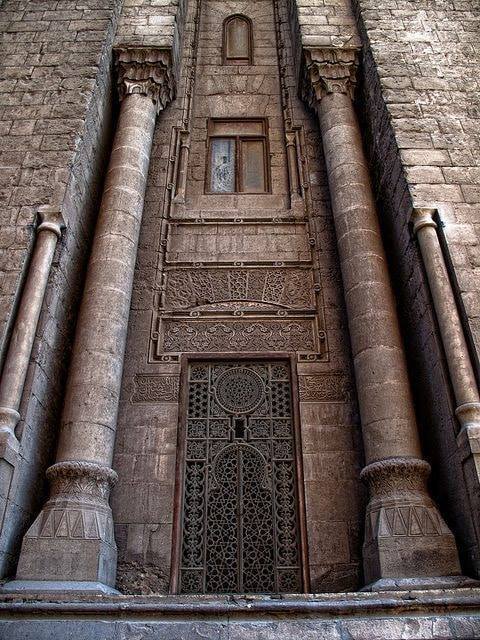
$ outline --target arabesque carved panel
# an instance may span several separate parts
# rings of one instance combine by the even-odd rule
[[[180,593],[298,593],[302,589],[297,508],[297,497],[290,372],[288,363],[283,361],[257,362],[195,362],[190,365],[188,403],[185,427],[183,505],[180,576]]]
[[[134,392],[131,399],[134,403],[174,402],[178,402],[179,386],[179,380],[178,376],[161,375],[153,374],[137,374],[134,378]]]
[[[179,320],[163,319],[161,333],[158,344],[163,352],[211,352],[242,351],[246,352],[279,351],[316,351],[316,344],[313,319],[298,319],[272,320],[268,319],[245,321],[224,319],[207,321],[203,320]]]
[[[263,268],[213,268],[209,269],[201,268],[193,269],[189,268],[166,271],[166,279],[164,307],[168,309],[186,309],[224,301],[246,300],[274,304],[292,308],[311,308],[315,307],[313,273],[310,269],[276,267],[271,269]]]

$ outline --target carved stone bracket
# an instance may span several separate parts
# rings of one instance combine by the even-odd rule
[[[128,94],[138,94],[150,97],[157,107],[157,113],[164,109],[174,97],[175,89],[175,84],[172,67],[171,49],[146,47],[120,47],[115,50],[115,62],[117,74],[117,84],[120,100],[124,99]]]
[[[357,74],[359,48],[346,48],[324,47],[321,48],[305,48],[303,54],[303,69],[300,89],[301,97],[308,106],[314,109],[319,101],[326,95],[333,93],[341,93],[346,94],[353,98]]]

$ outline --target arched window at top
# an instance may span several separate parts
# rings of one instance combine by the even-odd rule
[[[223,63],[235,65],[249,65],[253,64],[253,36],[251,20],[247,17],[242,15],[232,15],[225,19],[223,26]]]

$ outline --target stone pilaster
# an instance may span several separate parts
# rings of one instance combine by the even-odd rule
[[[359,51],[352,48],[318,48],[305,50],[302,93],[305,100],[318,114],[327,170],[349,325],[362,424],[366,464],[361,476],[369,485],[370,499],[367,507],[364,552],[364,570],[367,584],[374,583],[375,588],[410,587],[413,579],[423,586],[447,584],[449,576],[458,576],[460,570],[455,540],[429,496],[426,483],[430,468],[422,458],[405,358],[368,170],[358,123],[352,102]]]
[[[56,207],[40,206],[38,213],[39,223],[36,230],[37,236],[25,283],[0,381],[0,523],[3,519],[15,467],[17,462],[20,444],[14,431],[21,417],[19,410],[40,314],[56,247],[65,225],[60,211]]]
[[[434,219],[437,210],[432,207],[418,207],[413,210],[412,217],[413,229],[418,241],[437,318],[455,399],[456,413],[460,428],[457,438],[457,444],[460,450],[465,471],[467,482],[470,486],[470,496],[477,496],[477,504],[480,497],[479,483],[480,479],[480,396],[459,313],[438,236],[436,223]]]
[[[23,291],[0,381],[0,457],[8,459],[18,451],[19,444],[15,434],[15,428],[20,418],[18,411],[20,404],[36,331],[56,246],[65,225],[61,214],[55,207],[43,206],[38,211],[39,223],[36,230],[37,234],[34,250]]]
[[[120,48],[115,52],[121,106],[81,304],[67,386],[56,463],[46,472],[51,485],[50,498],[24,538],[16,579],[9,588],[21,587],[22,581],[35,589],[74,589],[103,591],[115,584],[116,554],[109,494],[117,475],[111,468],[133,280],[156,115],[169,103],[174,91],[170,52],[164,49],[144,48]]]

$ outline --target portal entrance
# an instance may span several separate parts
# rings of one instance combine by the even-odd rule
[[[186,414],[183,478],[183,500],[180,581],[180,593],[251,593],[302,592],[300,562],[294,431],[293,425],[290,370],[288,362],[224,362],[197,362],[190,364],[188,374],[188,406]]]

